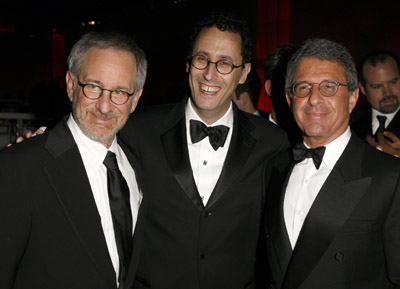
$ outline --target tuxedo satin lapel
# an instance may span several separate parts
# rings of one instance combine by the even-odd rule
[[[131,147],[128,148],[125,144],[119,141],[118,142],[119,146],[120,145],[124,152],[130,164],[134,170],[137,184],[138,184],[139,190],[141,190],[142,186],[142,174],[141,170],[139,166],[139,160],[137,152]]]
[[[86,251],[93,264],[97,269],[99,273],[99,278],[104,278],[111,288],[115,287],[116,277],[105,240],[100,218],[82,160],[78,149],[66,124],[62,122],[50,132],[46,147],[52,154],[55,158],[53,162],[42,169],[55,193],[65,213],[66,218],[68,219],[77,237]]]
[[[254,128],[247,118],[239,111],[234,107],[234,114],[235,112],[232,136],[227,155],[220,176],[207,204],[207,208],[213,205],[236,179],[236,178],[251,152],[256,142],[255,138],[250,133]]]
[[[362,122],[365,123],[364,130],[365,136],[370,135],[368,134],[373,135],[372,128],[372,112],[370,109],[369,113],[367,113]]]
[[[267,192],[266,205],[267,207],[266,212],[268,228],[268,238],[270,238],[274,247],[273,251],[276,257],[276,261],[280,264],[280,271],[281,275],[272,277],[275,279],[279,278],[279,284],[283,283],[284,276],[292,254],[292,250],[284,220],[283,205],[285,192],[291,170],[292,172],[293,165],[290,163],[281,171],[276,167],[271,170],[270,177],[270,184]]]
[[[145,225],[146,224],[147,204],[147,199],[148,198],[144,197],[139,208],[139,211],[133,237],[133,250],[126,279],[126,288],[132,288],[136,274],[137,268],[139,262],[141,250],[143,242]]]
[[[179,183],[183,190],[199,210],[203,210],[204,206],[197,189],[193,176],[192,169],[190,163],[186,133],[186,127],[184,114],[185,108],[180,104],[179,106],[174,108],[166,119],[167,130],[161,134],[161,140],[167,160],[174,175],[178,183]]]
[[[283,289],[290,289],[299,288],[302,283],[312,271],[346,221],[357,204],[364,194],[371,182],[371,178],[361,178],[362,157],[364,150],[363,142],[353,136],[343,154],[340,158],[321,189],[310,210],[299,236],[291,258],[287,272]]]

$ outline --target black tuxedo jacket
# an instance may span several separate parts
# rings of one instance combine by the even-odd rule
[[[22,142],[4,150],[0,154],[0,289],[10,289],[116,289],[116,277],[107,247],[99,215],[80,153],[65,121],[63,119],[56,127],[47,133]],[[135,165],[135,155],[124,149],[129,160]],[[130,273],[134,275],[137,260],[132,259]],[[138,180],[140,180],[140,171],[135,170]],[[138,228],[142,226],[138,221]]]
[[[373,135],[372,132],[372,111],[370,107],[369,107],[362,113],[360,112],[361,115],[357,118],[352,121],[351,123],[351,127],[352,129],[360,138],[365,139],[368,134]],[[400,115],[399,111],[398,111],[395,116],[386,128],[386,131],[389,131],[397,135],[397,137],[400,137]]]
[[[280,128],[285,131],[288,137],[289,142],[292,147],[296,144],[300,142],[302,142],[302,133],[300,129],[295,121],[293,117],[292,118],[282,119],[280,124],[279,125]],[[269,118],[270,112],[259,110],[260,114],[260,116],[269,120]]]
[[[288,147],[288,143],[285,133],[276,126],[264,119],[241,111],[234,107],[234,120],[232,138],[223,169],[215,188],[206,206],[204,206],[197,190],[193,176],[189,158],[185,122],[185,101],[174,106],[162,106],[137,110],[131,117],[121,134],[121,138],[138,152],[144,179],[143,185],[144,197],[147,201],[147,213],[141,253],[135,282],[133,288],[180,289],[236,289],[253,288],[255,252],[260,225],[263,196],[263,166],[267,159]]]
[[[265,239],[270,280],[269,288],[278,289],[373,289],[400,288],[400,189],[399,185],[400,175],[400,160],[387,154],[378,151],[353,135],[349,143],[322,187],[306,218],[294,249],[291,248],[284,220],[283,205],[286,187],[293,165],[289,153],[279,156],[271,162],[266,174],[267,182],[265,225]]]

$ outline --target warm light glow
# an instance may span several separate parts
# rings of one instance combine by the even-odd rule
[[[90,20],[92,21],[82,22],[81,25],[83,26],[87,26],[87,25],[89,26],[100,25],[101,22],[100,21]]]

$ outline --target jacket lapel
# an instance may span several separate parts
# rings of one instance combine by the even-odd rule
[[[139,190],[141,191],[143,181],[142,172],[139,166],[139,160],[137,152],[131,147],[128,148],[128,146],[118,139],[118,143],[119,145],[123,150],[126,156],[135,173],[136,181],[138,185]]]
[[[386,129],[386,130],[394,133],[398,136],[400,135],[400,112],[398,111],[392,120],[389,124],[389,125]]]
[[[54,161],[42,169],[54,191],[77,237],[86,251],[93,264],[97,269],[99,273],[99,278],[104,278],[111,288],[115,288],[116,284],[116,278],[113,266],[108,251],[99,215],[87,176],[79,151],[67,126],[65,121],[61,121],[49,134],[46,144],[46,149],[54,156]]]
[[[282,284],[284,277],[287,268],[292,254],[292,250],[286,227],[284,220],[284,216],[283,207],[285,192],[289,177],[293,167],[290,156],[283,156],[279,155],[279,166],[273,167],[269,173],[269,186],[267,190],[266,201],[266,222],[268,227],[267,230],[268,238],[271,238],[272,244],[274,248],[273,252],[276,252],[276,262],[279,263],[279,276],[275,269],[273,278],[277,284]]]
[[[314,202],[304,223],[292,255],[282,289],[290,289],[299,288],[302,282],[310,275],[312,271],[326,251],[337,234],[350,215],[352,211],[364,194],[371,181],[369,177],[363,179],[361,174],[362,164],[362,158],[364,151],[363,143],[356,137],[352,136],[348,145],[327,179]]]
[[[240,111],[233,104],[234,115],[234,119],[232,136],[228,151],[221,174],[207,204],[207,207],[212,206],[222,195],[236,179],[236,178],[252,150],[256,142],[255,138],[249,133],[254,129],[254,125],[245,117],[244,113]]]
[[[203,210],[204,206],[197,189],[193,176],[192,169],[190,163],[187,141],[185,117],[185,108],[187,97],[183,102],[175,106],[168,115],[164,123],[166,126],[161,134],[161,140],[167,160],[174,175],[177,181],[187,195],[199,210]]]

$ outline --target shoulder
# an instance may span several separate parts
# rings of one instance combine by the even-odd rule
[[[148,106],[142,107],[134,111],[130,116],[124,128],[124,129],[128,128],[144,128],[149,125],[158,123],[162,122],[165,118],[173,109],[177,109],[178,104],[164,104],[162,105],[158,105]]]
[[[237,114],[239,123],[256,142],[254,149],[255,154],[264,160],[267,160],[279,153],[287,150],[290,146],[287,135],[281,128],[262,117],[242,112]]]
[[[45,148],[45,144],[49,133],[45,133],[26,140],[20,143],[14,144],[10,147],[4,149],[0,151],[0,182],[2,182],[2,186],[4,186],[6,182],[12,182],[22,179],[26,181],[31,180],[33,173],[39,173],[44,164],[49,160],[50,156]],[[22,183],[16,183],[13,185],[23,185],[23,181]]]
[[[390,154],[380,151],[376,149],[372,146],[365,142],[360,141],[360,145],[362,145],[365,147],[364,158],[364,166],[372,169],[376,169],[379,171],[393,171],[397,173],[395,174],[400,174],[400,159]]]
[[[241,123],[249,129],[253,135],[260,139],[268,141],[272,141],[271,137],[272,138],[277,139],[287,139],[286,133],[278,126],[268,120],[268,119],[258,116],[244,112],[238,112],[238,118]]]
[[[362,105],[357,105],[354,109],[351,114],[351,121],[350,119],[351,124],[354,124],[359,122],[370,116],[371,110],[371,108],[369,104],[360,104]]]
[[[48,136],[48,132],[45,133],[28,139],[27,139],[19,143],[16,143],[9,147],[4,148],[0,152],[0,158],[3,159],[9,158],[16,159],[23,159],[29,156],[34,158],[36,154],[44,149],[46,140]]]

